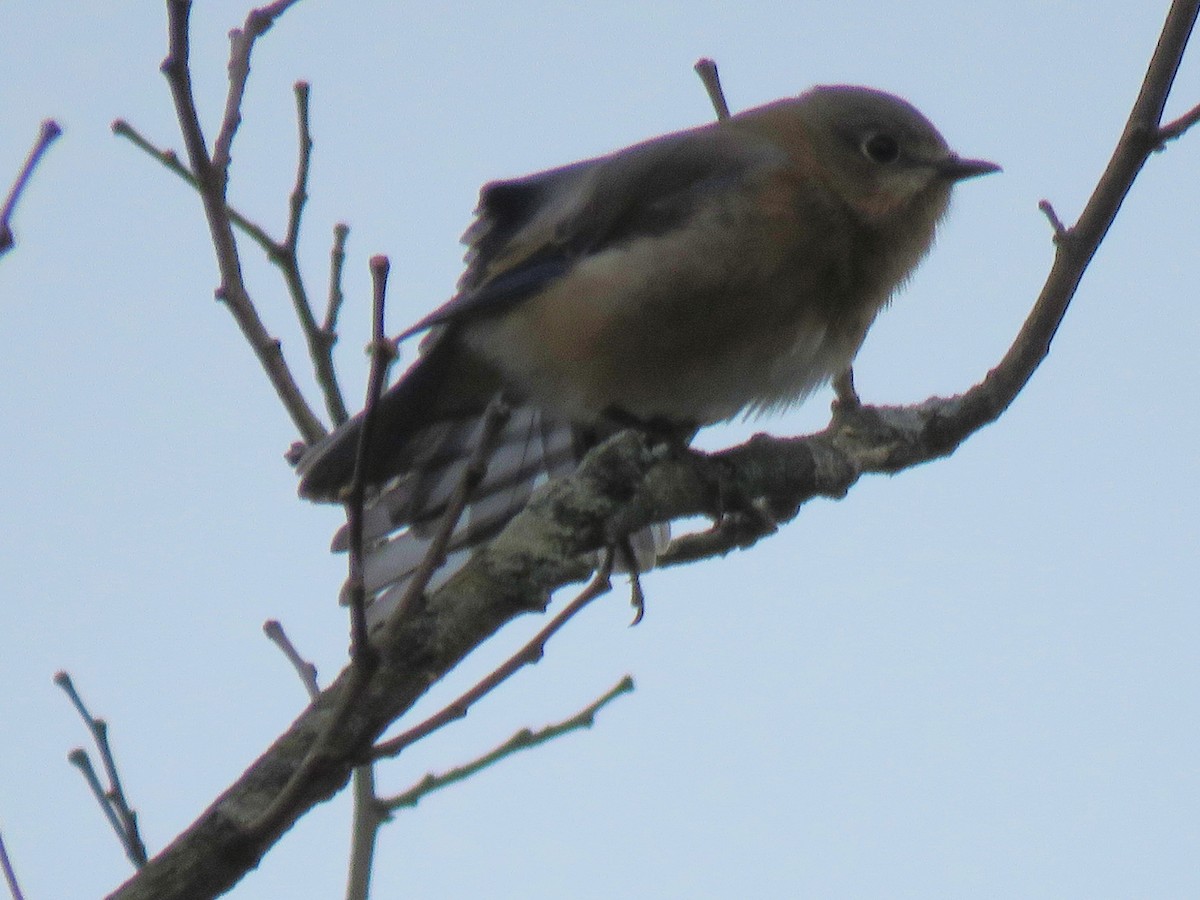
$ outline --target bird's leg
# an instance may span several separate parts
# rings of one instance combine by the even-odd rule
[[[640,567],[630,537],[626,536],[607,551],[621,567],[625,568],[629,575],[631,592],[630,601],[635,613],[630,625],[632,627],[640,623],[645,614],[645,595],[640,580]]]
[[[602,417],[602,421],[607,424],[611,433],[619,430],[634,429],[642,432],[652,444],[665,445],[674,456],[681,456],[687,452],[691,440],[698,430],[698,425],[693,422],[658,416],[647,418],[637,416],[617,407],[608,407]]]
[[[834,378],[832,384],[836,395],[835,408],[842,411],[849,411],[861,407],[861,401],[855,387],[852,367],[848,367]]]

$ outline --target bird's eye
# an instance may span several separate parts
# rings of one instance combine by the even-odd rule
[[[897,140],[891,135],[884,133],[876,133],[866,137],[861,146],[861,151],[868,159],[876,163],[885,165],[896,161],[900,154],[900,148]]]

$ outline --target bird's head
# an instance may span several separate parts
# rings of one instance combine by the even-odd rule
[[[960,157],[951,151],[939,131],[914,106],[891,94],[868,88],[840,85],[815,87],[792,102],[811,145],[816,167],[828,186],[867,223],[882,223],[898,215],[924,214],[934,222],[946,211],[952,186],[958,181],[998,171],[1000,167],[988,161]]]

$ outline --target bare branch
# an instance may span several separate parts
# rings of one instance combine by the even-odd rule
[[[348,592],[351,614],[352,658],[357,662],[371,652],[365,615],[366,599],[365,594],[363,521],[367,473],[369,465],[368,452],[371,447],[375,423],[375,412],[386,381],[387,371],[396,355],[395,345],[387,339],[385,327],[386,284],[390,265],[387,256],[377,255],[370,262],[373,284],[373,322],[370,348],[371,364],[363,416],[356,449],[353,477],[348,492],[346,507],[349,530],[349,565]]]
[[[91,734],[96,745],[108,780],[108,787],[102,786],[86,751],[81,748],[71,751],[68,760],[80,770],[133,865],[139,869],[147,863],[148,854],[139,832],[136,814],[127,801],[107,735],[107,722],[91,715],[66,671],[55,674],[54,682],[65,692]]]
[[[277,242],[260,226],[225,202],[225,210],[231,224],[252,239],[282,274],[298,320],[306,340],[316,379],[325,399],[326,407],[335,425],[345,421],[348,415],[333,366],[332,350],[336,340],[336,316],[327,315],[324,325],[317,324],[300,271],[298,252],[298,239],[302,212],[307,196],[307,180],[310,167],[312,143],[308,122],[309,86],[302,81],[295,85],[299,138],[299,149],[296,180],[290,197],[286,239]],[[193,172],[183,165],[174,151],[158,147],[124,119],[112,122],[112,133],[128,140],[198,191],[202,186]],[[336,278],[340,279],[341,258],[345,240],[344,225],[335,229],[335,248]]]
[[[298,140],[299,151],[296,176],[293,189],[289,201],[289,217],[284,245],[295,250],[298,240],[303,209],[308,197],[307,190],[307,181],[311,164],[312,141],[309,120],[309,108],[310,86],[307,82],[297,81],[294,86],[297,110]]]
[[[491,673],[462,695],[429,718],[398,736],[377,745],[370,754],[375,759],[398,755],[402,750],[444,726],[466,716],[472,705],[526,665],[536,664],[543,656],[546,642],[572,618],[591,602],[611,589],[610,579],[613,562],[613,554],[606,554],[605,563],[596,573],[589,585],[526,644]]]
[[[306,780],[326,766],[337,755],[334,746],[337,734],[378,667],[380,655],[370,641],[365,618],[365,594],[363,572],[363,514],[367,460],[376,408],[386,380],[387,370],[395,356],[395,347],[385,334],[385,306],[387,277],[390,265],[386,256],[377,255],[370,260],[373,283],[373,323],[371,347],[372,362],[353,476],[346,505],[350,536],[348,591],[351,620],[351,673],[346,689],[316,742],[310,747],[302,761],[262,813],[242,827],[246,841],[253,841],[277,828],[280,823],[287,820],[304,793]]]
[[[15,240],[11,225],[11,220],[17,204],[37,165],[49,147],[62,133],[61,128],[55,120],[45,120],[41,126],[39,136],[25,161],[0,210],[0,257],[14,246]]]
[[[385,810],[392,812],[404,808],[415,807],[423,797],[437,790],[463,780],[514,753],[533,748],[573,731],[592,727],[597,712],[621,695],[630,692],[634,689],[633,679],[627,675],[621,681],[599,698],[572,717],[534,732],[523,728],[503,744],[472,762],[439,775],[429,774],[411,788],[399,794],[378,801]]]
[[[194,175],[179,159],[178,155],[172,150],[159,148],[128,122],[122,119],[116,119],[110,126],[113,134],[126,139],[198,191],[199,185]],[[278,244],[260,227],[227,203],[226,207],[231,223],[258,244],[269,258],[277,253]]]
[[[1039,210],[1045,215],[1051,226],[1056,243],[1064,239],[1068,236],[1068,230],[1058,215],[1050,201],[1046,199],[1042,199],[1038,204]]]
[[[263,627],[264,634],[278,647],[292,665],[305,688],[310,700],[315,700],[320,691],[317,668],[311,661],[305,659],[298,651],[288,637],[281,623],[277,620],[272,619],[264,622]]]
[[[332,351],[337,338],[331,323],[328,328],[317,324],[300,272],[298,242],[302,214],[307,197],[307,185],[313,144],[309,124],[309,84],[300,80],[294,87],[296,100],[299,147],[296,178],[289,202],[289,213],[285,239],[277,245],[273,260],[282,272],[293,303],[293,307],[306,341],[316,380],[323,394],[327,411],[335,424],[345,421],[348,415],[334,368]]]
[[[1200,105],[1196,105],[1183,115],[1169,123],[1160,127],[1159,132],[1160,143],[1164,144],[1181,136],[1200,120]]]
[[[389,817],[376,796],[374,762],[369,762],[355,768],[353,775],[354,816],[351,831],[351,846],[347,880],[346,900],[368,900],[370,893],[370,881],[379,828]]]
[[[249,296],[244,282],[226,198],[228,151],[241,116],[236,106],[244,89],[243,58],[248,75],[248,57],[254,41],[290,3],[279,3],[251,13],[245,29],[234,40],[230,93],[216,149],[210,158],[197,113],[188,61],[190,0],[168,0],[169,52],[161,67],[170,87],[196,187],[204,207],[222,281],[215,294],[229,308],[305,442],[311,444],[323,437],[326,431],[305,400],[284,359],[279,341],[268,334]]]
[[[334,226],[334,238],[330,255],[330,271],[327,306],[324,319],[320,327],[322,353],[320,358],[314,358],[315,373],[319,385],[326,398],[326,405],[335,426],[343,424],[349,417],[336,376],[333,363],[333,349],[337,339],[337,321],[344,298],[341,282],[345,256],[345,248],[350,228],[342,222]]]
[[[728,119],[731,113],[720,82],[716,62],[709,58],[702,58],[694,64],[694,70],[700,78],[704,86],[715,111],[718,121]]]
[[[24,900],[24,896],[20,888],[15,871],[4,843],[2,834],[0,834],[0,867],[3,871],[10,895],[13,900]]]
[[[349,226],[344,223],[338,223],[334,228],[334,239],[331,250],[330,273],[327,309],[322,326],[323,331],[331,335],[335,334],[337,321],[344,298],[341,283],[341,278],[345,257],[345,247],[349,232]],[[344,418],[335,424],[340,424],[346,419]]]
[[[249,75],[251,54],[255,43],[296,0],[278,0],[278,2],[253,10],[249,13],[242,29],[233,29],[230,33],[229,87],[221,127],[214,142],[212,165],[223,180],[227,177],[232,143],[241,121],[241,106]]]

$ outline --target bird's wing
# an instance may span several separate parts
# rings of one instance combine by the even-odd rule
[[[497,314],[539,291],[571,270],[579,261],[609,249],[684,227],[697,211],[734,193],[751,177],[770,167],[783,167],[787,158],[777,146],[749,132],[725,130],[713,125],[660,138],[605,156],[516,180],[493,182],[482,189],[476,219],[464,235],[467,266],[455,297],[400,335],[400,339],[432,327]]]

